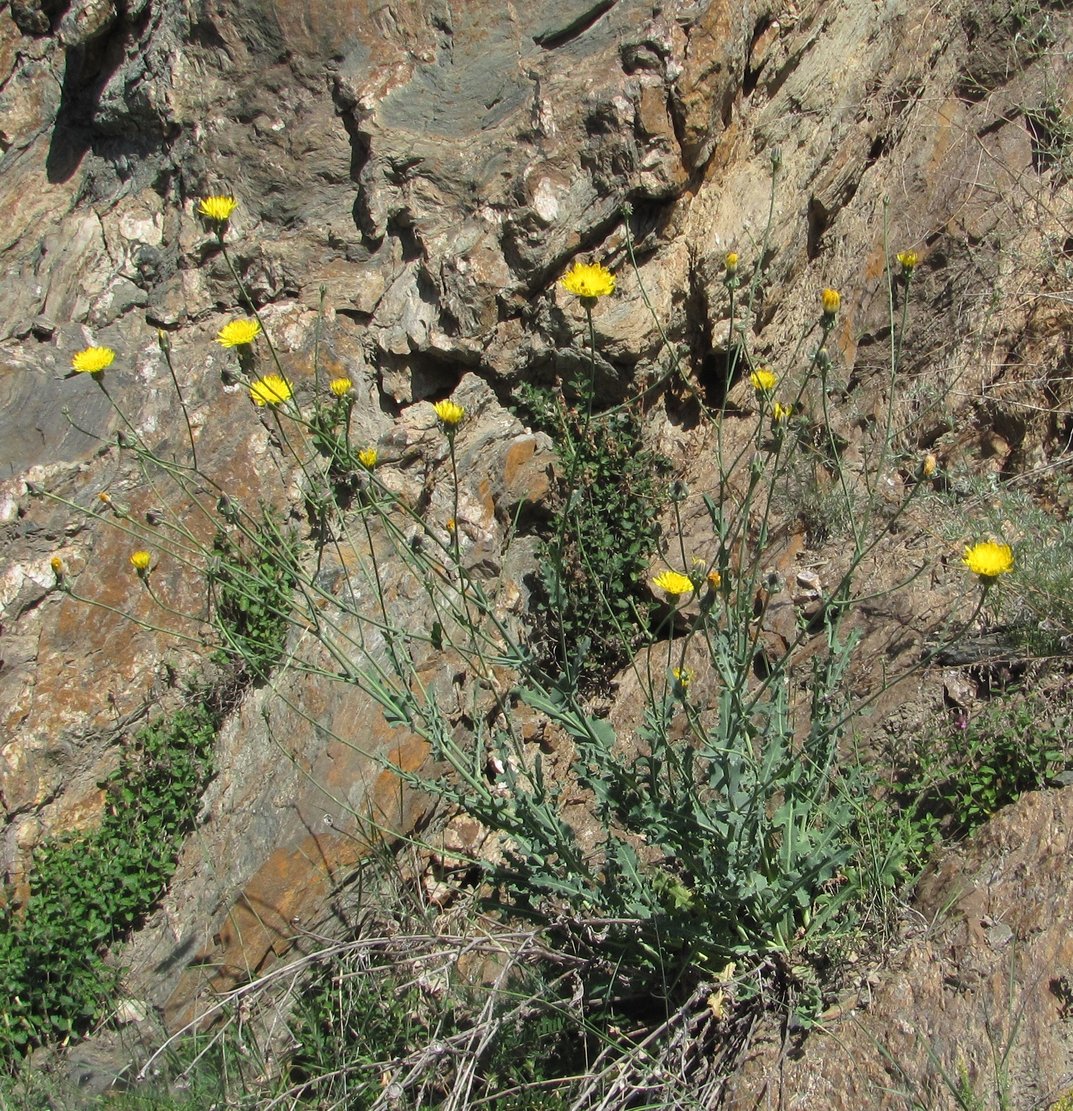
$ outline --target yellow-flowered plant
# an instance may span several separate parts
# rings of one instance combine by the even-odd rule
[[[436,402],[433,407],[437,417],[446,430],[451,431],[457,428],[465,416],[465,408],[452,401],[447,399]]]
[[[293,392],[287,380],[276,374],[269,374],[253,382],[249,387],[249,394],[254,403],[260,407],[268,406],[272,407],[280,405],[292,397]]]
[[[223,223],[228,220],[237,206],[237,200],[231,195],[211,195],[201,199],[198,205],[198,214],[213,222]]]
[[[261,326],[257,320],[244,318],[231,321],[218,331],[217,342],[225,348],[237,347],[251,344],[261,331]]]
[[[113,349],[103,346],[93,346],[81,350],[72,357],[71,366],[75,372],[97,374],[110,367],[114,361],[116,354]]]
[[[1014,563],[1013,551],[1008,544],[989,540],[979,542],[966,548],[963,559],[964,565],[987,585],[999,576],[1012,570]]]
[[[832,318],[837,314],[840,308],[841,300],[840,293],[836,290],[832,288],[825,288],[821,294],[821,300],[823,312],[825,317]]]
[[[669,595],[676,597],[692,593],[694,589],[693,581],[687,576],[678,572],[668,569],[657,574],[651,581],[654,587],[665,592]]]
[[[561,280],[562,286],[570,293],[583,299],[592,300],[614,293],[616,281],[614,274],[601,264],[597,263],[592,264],[576,262]]]
[[[895,258],[901,267],[903,277],[908,280],[914,272],[919,262],[919,258],[916,252],[911,250],[907,250],[898,253]]]
[[[793,412],[793,408],[792,404],[784,404],[776,400],[772,406],[771,415],[773,421],[777,424],[785,423],[789,419]]]
[[[726,252],[725,259],[726,276],[732,277],[736,274],[739,263],[739,254],[734,251]]]
[[[353,390],[353,384],[350,378],[341,376],[331,380],[329,384],[330,391],[336,398],[343,398]]]
[[[150,552],[143,550],[136,550],[129,557],[130,563],[139,574],[142,575],[148,572],[151,566],[152,558]]]
[[[359,451],[357,456],[359,464],[364,468],[369,471],[373,470],[377,462],[378,454],[375,448],[368,448]]]
[[[754,389],[759,393],[769,393],[774,389],[778,382],[778,378],[770,369],[761,367],[754,371],[750,376],[750,382]]]

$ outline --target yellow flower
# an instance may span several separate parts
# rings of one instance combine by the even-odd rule
[[[197,210],[200,215],[213,222],[222,223],[227,221],[237,206],[237,200],[231,195],[211,195],[201,199]]]
[[[688,689],[695,676],[693,670],[689,668],[674,668],[672,673],[675,680],[678,685],[683,691]]]
[[[694,589],[693,584],[689,577],[673,570],[665,570],[656,575],[651,581],[654,587],[661,590],[674,597],[692,593]]]
[[[332,394],[338,398],[344,398],[353,388],[353,384],[348,377],[338,377],[331,380],[329,384],[329,388]]]
[[[793,410],[792,404],[785,405],[778,401],[775,401],[772,406],[772,420],[777,424],[786,422],[792,414]]]
[[[936,472],[938,463],[935,454],[930,452],[926,454],[921,463],[921,476],[927,479],[933,477]]]
[[[71,365],[75,371],[94,374],[99,373],[111,366],[116,356],[115,350],[101,346],[99,347],[88,347],[78,352],[73,356]]]
[[[992,541],[982,541],[966,548],[963,559],[964,565],[987,585],[998,576],[1012,570],[1014,563],[1013,553],[1009,545]]]
[[[584,299],[594,299],[612,294],[615,289],[615,276],[600,263],[592,264],[576,262],[561,280],[563,287],[570,293]]]
[[[50,560],[50,566],[57,580],[61,580],[65,573],[66,569],[62,558],[57,555],[53,555]]]
[[[150,552],[143,550],[135,550],[130,557],[130,562],[139,575],[145,575],[149,570],[151,565],[152,559]]]
[[[916,252],[911,250],[900,252],[896,255],[896,261],[901,265],[903,276],[907,279],[912,275],[919,262],[919,258]]]
[[[465,414],[465,408],[450,400],[441,400],[434,404],[435,413],[446,430],[452,431],[461,423]]]
[[[225,325],[218,333],[217,342],[224,347],[236,347],[251,344],[261,330],[260,324],[256,320],[244,319],[236,319]]]
[[[727,275],[732,276],[736,273],[739,262],[739,256],[737,252],[731,251],[725,255],[725,266]]]
[[[371,471],[375,467],[378,457],[377,449],[371,448],[360,450],[357,457],[359,464],[367,470]]]
[[[830,318],[837,314],[840,308],[840,293],[832,288],[825,288],[821,294],[821,299],[824,315]]]
[[[249,394],[254,403],[260,407],[280,405],[292,396],[292,390],[290,384],[283,378],[276,374],[270,374],[253,382],[249,388]]]
[[[721,587],[722,580],[720,572],[717,570],[713,569],[706,575],[706,580],[712,590],[717,590]]]
[[[769,368],[759,368],[750,375],[750,382],[754,389],[759,393],[768,393],[774,389],[778,380],[776,375]]]

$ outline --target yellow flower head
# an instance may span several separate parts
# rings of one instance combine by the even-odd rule
[[[768,368],[759,368],[750,375],[750,382],[754,389],[759,393],[770,393],[775,387],[778,380],[776,375]]]
[[[911,277],[919,262],[919,258],[916,252],[911,250],[897,253],[896,258],[902,269],[903,276],[907,279]]]
[[[66,569],[62,558],[57,555],[53,555],[50,560],[50,566],[57,580],[62,579]]]
[[[353,382],[347,377],[340,376],[331,380],[329,384],[329,388],[332,394],[338,398],[344,398],[353,388]]]
[[[692,593],[694,589],[691,579],[687,576],[672,570],[665,570],[656,575],[651,581],[653,586],[676,598],[679,596]]]
[[[987,585],[998,576],[1012,570],[1014,563],[1013,553],[1009,545],[992,541],[982,541],[966,548],[963,559],[964,565],[980,578]]]
[[[717,570],[713,569],[706,575],[706,581],[712,590],[718,590],[722,583],[721,573]]]
[[[829,318],[833,317],[839,312],[841,299],[839,292],[831,288],[825,288],[821,294],[821,299],[824,315]]]
[[[78,352],[73,356],[71,365],[74,371],[94,374],[99,373],[111,366],[116,356],[115,350],[107,347],[100,346],[86,348]]]
[[[615,289],[615,276],[600,263],[591,264],[576,262],[560,281],[567,292],[584,299],[594,299],[612,294]]]
[[[227,221],[237,206],[237,200],[231,195],[213,195],[202,198],[198,205],[198,213],[210,221],[218,223],[223,223]]]
[[[371,471],[376,466],[378,455],[376,449],[371,448],[360,450],[357,457],[360,465],[367,470]]]
[[[773,421],[777,424],[781,424],[786,422],[792,414],[793,410],[792,404],[785,405],[778,401],[775,401],[772,406],[771,416]]]
[[[730,250],[725,256],[725,266],[727,275],[732,276],[736,273],[739,262],[739,253]]]
[[[249,394],[254,403],[260,407],[279,405],[291,398],[292,392],[290,384],[283,378],[276,374],[270,374],[253,382],[249,388]]]
[[[151,565],[152,559],[150,552],[143,550],[136,550],[130,556],[130,562],[139,575],[145,575],[149,570]]]
[[[674,668],[672,672],[674,678],[679,687],[684,691],[688,689],[695,676],[693,670],[689,668]]]
[[[921,462],[920,469],[922,477],[926,479],[932,478],[936,472],[938,464],[937,458],[934,453],[928,453],[926,454]]]
[[[256,320],[246,319],[236,319],[225,325],[218,333],[217,342],[224,347],[236,347],[251,344],[261,331],[260,325]]]
[[[439,401],[434,404],[434,408],[436,415],[443,426],[448,431],[453,431],[463,420],[465,413],[465,408],[448,399]]]

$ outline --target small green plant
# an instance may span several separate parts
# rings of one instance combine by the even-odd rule
[[[1054,783],[1056,776],[1073,765],[1073,752],[1069,741],[1071,718],[1068,702],[1038,694],[1030,696],[1015,695],[994,699],[972,721],[960,716],[920,740],[907,778],[897,793],[913,822],[928,839],[964,837],[1027,791],[1041,789]]]
[[[9,892],[0,913],[0,994],[6,1002],[0,1024],[0,1055],[8,1059],[41,1043],[84,1034],[105,1016],[121,972],[111,953],[157,902],[174,870],[179,846],[191,827],[213,767],[213,748],[219,715],[207,704],[193,704],[139,731],[115,772],[102,783],[106,793],[101,825],[95,830],[47,842],[35,855],[26,899],[17,905]]]
[[[213,621],[222,645],[219,659],[244,664],[256,681],[264,681],[281,656],[289,625],[288,615],[291,595],[299,579],[297,540],[280,526],[270,511],[265,510],[260,523],[249,536],[236,539],[222,530],[217,532],[208,578],[213,600]]]
[[[659,544],[658,516],[666,497],[668,461],[644,446],[637,416],[625,408],[605,419],[591,420],[584,410],[587,400],[583,395],[581,409],[571,408],[535,387],[523,386],[520,392],[522,411],[556,439],[567,488],[552,521],[541,564],[542,588],[533,611],[542,632],[544,666],[556,670],[572,668],[583,685],[590,690],[623,666],[648,636],[653,602],[640,577]]]

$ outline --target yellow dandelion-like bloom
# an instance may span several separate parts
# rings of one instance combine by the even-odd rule
[[[838,291],[831,288],[825,288],[821,294],[821,301],[824,315],[827,317],[832,317],[836,315],[840,308],[841,299]]]
[[[919,255],[914,251],[908,250],[896,254],[896,260],[902,268],[903,276],[908,279],[914,273],[919,261]]]
[[[759,368],[750,375],[750,382],[754,389],[759,393],[770,393],[775,387],[778,380],[776,375],[768,368]]]
[[[213,222],[223,223],[228,220],[237,206],[237,200],[231,195],[211,195],[201,199],[197,210],[200,215]]]
[[[282,377],[276,374],[270,374],[253,382],[249,388],[249,394],[254,403],[260,407],[280,405],[292,397],[292,390],[290,384]]]
[[[926,478],[931,478],[935,475],[938,464],[937,458],[934,453],[928,453],[926,454],[921,462],[920,469],[922,477]]]
[[[739,253],[730,250],[725,256],[725,266],[727,275],[732,276],[736,273],[739,262]]]
[[[130,556],[130,562],[139,575],[143,575],[149,571],[151,565],[152,559],[150,552],[143,550],[136,550]]]
[[[691,579],[687,576],[672,570],[664,570],[657,575],[650,581],[654,587],[674,597],[692,593],[694,589]]]
[[[57,580],[62,579],[66,570],[65,565],[61,557],[54,555],[50,560],[50,566]]]
[[[378,455],[376,449],[371,448],[360,450],[357,457],[360,465],[367,470],[371,471],[376,466]]]
[[[242,346],[251,344],[261,331],[261,327],[258,321],[249,319],[236,319],[226,324],[219,332],[217,336],[217,342],[225,348]]]
[[[773,421],[777,424],[785,423],[789,419],[793,412],[793,408],[792,404],[783,404],[779,401],[775,401],[772,406],[771,416]]]
[[[675,680],[682,690],[687,690],[695,677],[693,670],[689,668],[674,668],[672,673]]]
[[[963,559],[964,565],[987,585],[998,576],[1011,571],[1014,565],[1014,557],[1009,545],[989,540],[976,543],[966,548]]]
[[[338,398],[344,398],[353,388],[353,382],[347,377],[338,377],[331,380],[329,384],[329,388],[332,394]]]
[[[722,583],[721,575],[718,570],[713,569],[706,575],[706,580],[709,586],[713,590],[718,590]]]
[[[115,351],[109,347],[99,346],[93,346],[79,351],[73,356],[71,364],[73,371],[94,374],[99,373],[111,366],[116,356]]]
[[[433,406],[437,417],[446,430],[450,431],[456,429],[463,419],[465,414],[465,408],[448,399],[436,402]]]
[[[615,277],[609,270],[599,263],[591,264],[576,262],[561,280],[562,286],[570,293],[583,299],[595,299],[612,294],[615,289]]]
[[[453,517],[447,519],[446,524],[446,528],[449,533],[454,534],[456,530],[457,526],[456,519]]]

